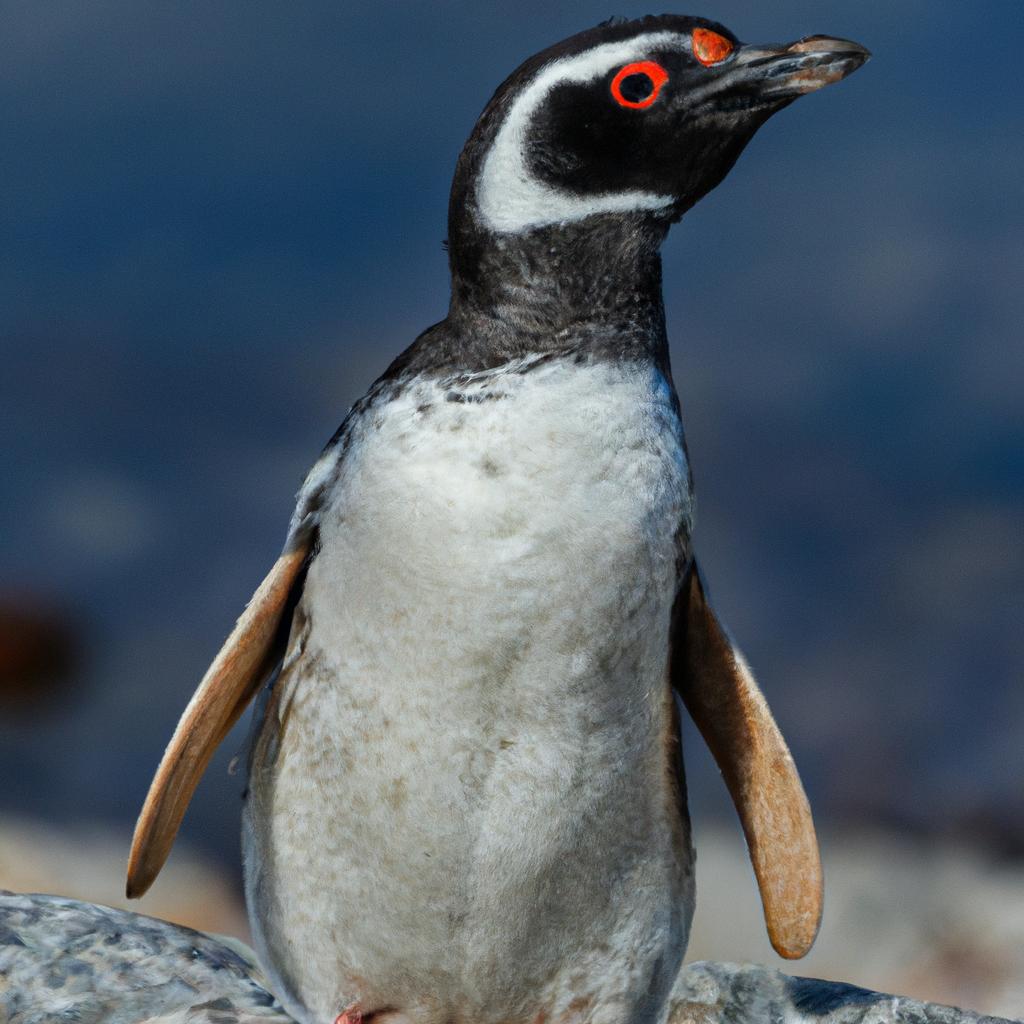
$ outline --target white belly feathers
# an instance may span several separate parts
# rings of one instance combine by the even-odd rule
[[[455,1004],[485,1022],[489,1007],[508,1007],[548,986],[553,1009],[579,995],[551,965],[589,963],[584,986],[658,984],[675,972],[665,948],[683,947],[689,919],[689,841],[675,801],[664,742],[669,712],[665,656],[680,544],[692,520],[688,467],[669,385],[652,367],[566,360],[518,364],[455,381],[419,381],[361,413],[319,517],[321,548],[309,571],[288,654],[255,752],[246,817],[247,893],[260,947],[278,967],[278,983],[296,1012],[328,1020],[348,1003],[399,1009],[421,1020],[444,1019]],[[609,977],[596,950],[630,949],[638,975]],[[429,991],[447,993],[436,1011],[422,1002]]]

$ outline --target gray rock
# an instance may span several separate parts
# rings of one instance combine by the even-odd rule
[[[673,990],[668,1024],[830,1024],[1007,1024],[1004,1019],[872,991],[844,983],[789,976],[763,966],[704,961],[685,965]]]
[[[82,1024],[292,1024],[268,989],[254,957],[243,945],[141,915],[54,896],[0,893],[0,1024],[55,1024],[63,1021]]]
[[[271,993],[251,951],[235,940],[217,937],[140,915],[55,896],[14,894],[0,891],[0,1024],[276,1024],[294,1024]],[[675,987],[667,1024],[998,1024],[1002,1019],[880,994],[850,985],[788,976],[761,966],[698,961],[683,968]]]

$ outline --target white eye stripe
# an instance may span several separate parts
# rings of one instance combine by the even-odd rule
[[[484,160],[476,190],[477,205],[485,226],[498,233],[516,233],[555,223],[581,220],[596,213],[662,209],[673,203],[673,197],[640,191],[634,191],[582,197],[558,190],[539,181],[529,173],[524,150],[529,125],[534,113],[555,86],[562,83],[592,81],[616,67],[647,58],[654,48],[684,44],[688,36],[672,32],[660,32],[600,45],[582,54],[557,60],[543,68],[513,102]]]

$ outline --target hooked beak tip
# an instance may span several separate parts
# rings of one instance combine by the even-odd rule
[[[857,42],[816,34],[799,40],[782,49],[780,57],[797,62],[794,66],[779,77],[788,88],[799,94],[813,91],[844,79],[865,64],[871,57],[871,52]]]
[[[815,35],[802,38],[786,47],[786,51],[790,53],[829,53],[839,56],[845,56],[852,59],[857,59],[862,63],[869,59],[872,55],[865,47],[853,41],[822,35]]]

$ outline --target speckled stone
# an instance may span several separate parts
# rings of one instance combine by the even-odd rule
[[[668,1024],[837,1024],[1007,1024],[1005,1019],[880,993],[848,984],[791,976],[757,965],[742,965],[705,961],[686,965],[679,976],[672,994]]]
[[[142,1024],[289,1024],[290,1020],[267,989],[253,955],[242,945],[148,917],[60,897],[0,892],[0,1024]]]
[[[295,1024],[270,993],[252,952],[237,941],[209,935],[144,916],[54,896],[0,893],[0,1024]],[[684,967],[674,989],[667,1024],[1007,1024],[1006,1020],[869,991],[852,985],[788,976],[761,966],[699,961]]]

